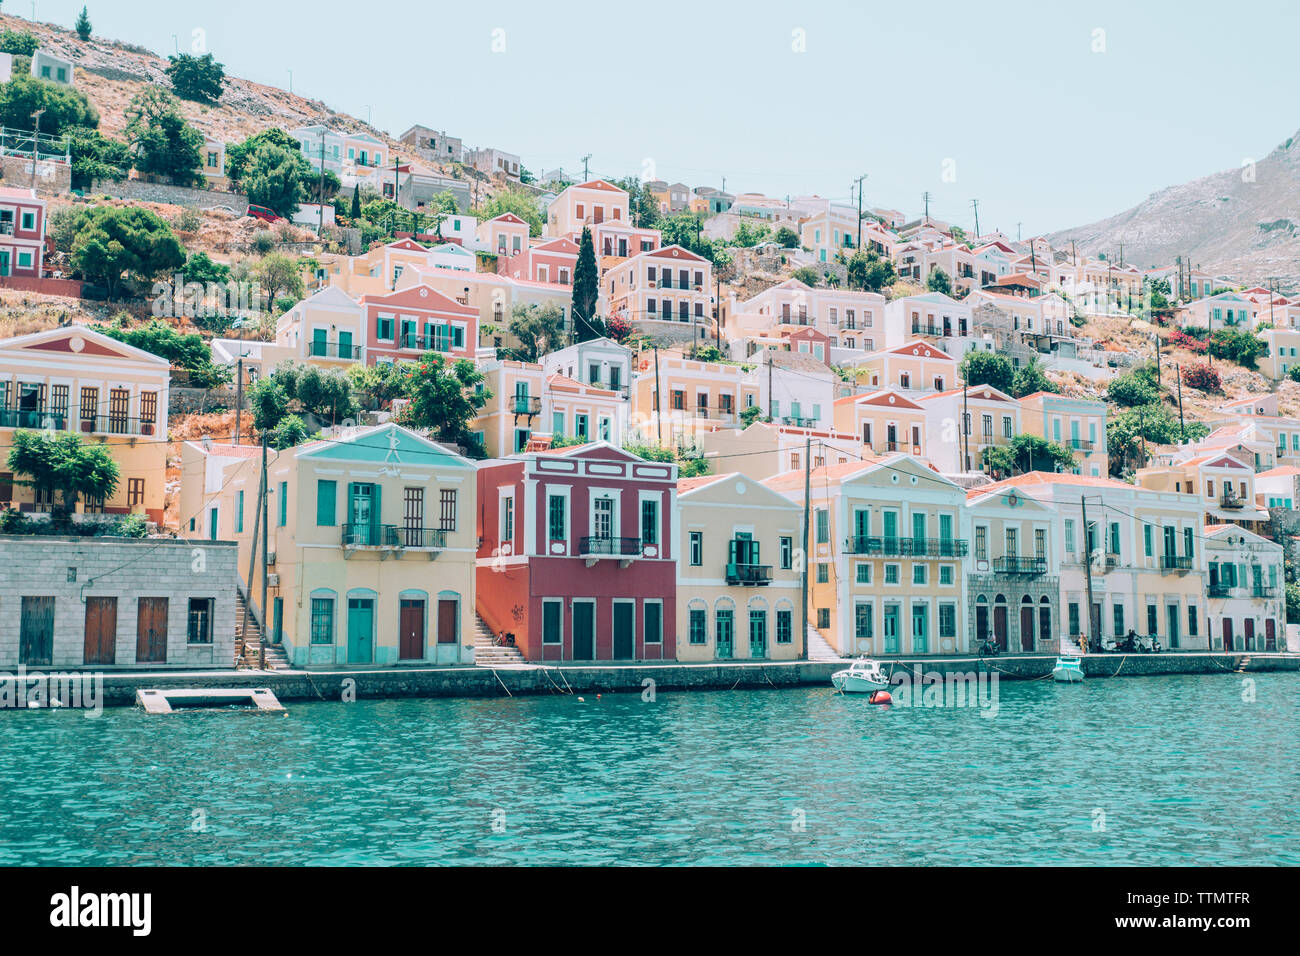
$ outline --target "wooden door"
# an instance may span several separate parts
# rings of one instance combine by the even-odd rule
[[[593,660],[595,656],[594,651],[594,607],[591,602],[574,602],[573,607],[572,619],[573,633],[573,659],[578,660]]]
[[[142,597],[138,599],[136,663],[165,663],[167,658],[167,632],[169,599],[165,597]]]
[[[21,604],[20,644],[19,663],[30,666],[52,666],[54,607],[55,598],[51,596],[23,596]]]
[[[117,598],[112,596],[93,596],[87,598],[85,616],[84,664],[115,665],[116,650]]]
[[[359,599],[349,598],[348,603],[348,664],[367,664],[373,661],[373,599]]]
[[[620,660],[632,660],[635,655],[635,604],[631,602],[618,602],[613,605],[613,658]]]
[[[1244,622],[1244,649],[1248,651],[1255,651],[1254,618],[1246,618]]]
[[[989,632],[989,618],[987,605],[981,604],[976,606],[976,638],[977,642],[982,642],[988,638]]]
[[[399,621],[399,660],[417,660],[424,658],[425,632],[425,601],[418,599],[401,599]]]
[[[1277,650],[1276,640],[1275,621],[1271,618],[1265,620],[1265,651],[1273,651]]]
[[[1224,652],[1230,652],[1234,650],[1234,642],[1233,627],[1231,619],[1225,618],[1222,621],[1223,646]]]
[[[1030,606],[1022,606],[1020,614],[1020,643],[1022,652],[1032,652],[1034,648],[1034,608]]]
[[[457,632],[458,602],[451,599],[440,599],[438,603],[437,618],[437,640],[439,644],[453,644],[457,642]]]
[[[997,604],[994,608],[994,636],[998,648],[1003,651],[1008,650],[1008,614],[1006,606]]]

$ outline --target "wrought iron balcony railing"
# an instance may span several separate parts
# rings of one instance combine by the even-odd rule
[[[994,559],[994,569],[996,573],[1014,575],[1034,575],[1045,574],[1047,567],[1046,557],[1035,557],[1004,556]]]
[[[772,579],[772,566],[765,565],[730,563],[726,567],[726,580],[728,584],[755,585],[765,585],[770,583]]]
[[[844,545],[845,553],[867,555],[929,557],[935,558],[962,557],[968,553],[968,543],[965,539],[868,536],[849,536]]]
[[[1170,554],[1165,554],[1161,556],[1161,571],[1180,573],[1190,571],[1192,567],[1192,556],[1181,556]]]
[[[579,555],[605,555],[629,557],[634,556],[640,556],[642,552],[642,541],[639,537],[599,536],[582,536],[580,540]]]
[[[346,548],[370,547],[375,548],[394,548],[400,546],[398,528],[393,525],[362,523],[347,523],[342,526],[341,544]]]

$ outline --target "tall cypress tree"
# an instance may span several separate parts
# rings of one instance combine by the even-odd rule
[[[350,211],[350,218],[354,221],[361,219],[361,208],[359,198],[359,183],[354,184],[354,193],[352,199]]]
[[[575,341],[585,341],[599,336],[599,332],[593,324],[598,296],[598,275],[593,240],[589,227],[584,227],[581,237],[580,250],[574,274],[572,309],[575,326]]]
[[[75,30],[80,39],[84,42],[88,41],[91,37],[92,25],[88,18],[87,9],[84,5],[81,12],[75,23]]]

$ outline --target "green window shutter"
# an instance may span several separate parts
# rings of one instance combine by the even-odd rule
[[[381,487],[378,483],[371,485],[371,510],[370,519],[372,542],[376,544],[381,544]]]
[[[245,493],[241,489],[237,494],[236,521],[236,533],[242,533],[244,520],[244,503]]]
[[[317,513],[316,522],[318,526],[334,526],[336,522],[336,511],[337,483],[332,480],[317,480]]]
[[[287,481],[282,481],[279,488],[278,521],[278,526],[282,527],[287,524],[287,520],[288,504],[287,500],[288,496],[288,486]]]

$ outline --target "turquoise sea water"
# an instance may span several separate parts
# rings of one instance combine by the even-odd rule
[[[1226,675],[1000,684],[996,718],[975,709],[881,708],[822,689],[662,693],[652,703],[630,694],[475,700],[409,700],[290,704],[287,715],[226,711],[153,716],[121,708],[92,719],[70,711],[0,711],[0,864],[964,864],[1300,864],[1297,675],[1256,674],[1256,702],[1244,703],[1241,677]]]

